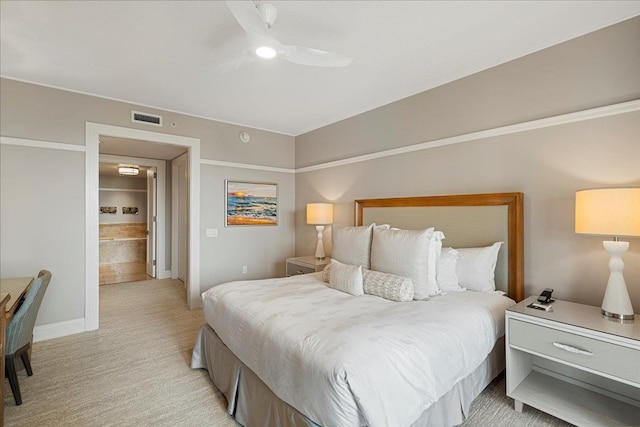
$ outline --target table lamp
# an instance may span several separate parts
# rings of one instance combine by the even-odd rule
[[[623,275],[624,266],[622,255],[629,249],[629,242],[619,241],[618,236],[640,236],[640,188],[609,188],[605,189],[584,190],[576,192],[575,233],[613,236],[613,241],[603,241],[605,250],[612,256],[609,262],[610,274],[602,306],[602,314],[608,317],[623,320],[630,320],[635,317]]]
[[[323,240],[323,234],[324,226],[333,223],[333,205],[329,203],[309,203],[306,208],[307,210],[307,224],[316,225],[317,235],[317,243],[315,255],[316,259],[325,259],[325,254]]]

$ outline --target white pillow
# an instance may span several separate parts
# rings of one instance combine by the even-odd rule
[[[437,280],[439,288],[442,292],[453,291],[464,291],[465,289],[460,287],[456,272],[457,264],[460,255],[458,251],[452,248],[442,248],[441,255],[438,263],[437,276]]]
[[[429,243],[428,258],[427,257],[428,275],[428,287],[430,296],[438,294],[441,289],[438,284],[437,275],[437,271],[442,250],[442,241],[445,237],[444,233],[440,231],[434,231]]]
[[[329,287],[356,296],[364,295],[362,268],[361,266],[354,266],[340,263],[334,260],[332,260],[331,264]]]
[[[332,224],[332,258],[342,263],[357,266],[362,266],[367,269],[370,268],[370,255],[372,236],[372,230],[374,225],[355,227]]]
[[[457,262],[456,272],[459,280],[459,286],[465,287],[469,290],[484,292],[495,291],[495,270],[499,249],[503,242],[497,242],[490,246],[477,248],[457,248],[460,256]]]
[[[430,293],[437,293],[437,282],[435,289],[430,290],[428,280],[428,262],[429,244],[434,232],[433,228],[422,230],[401,230],[374,228],[371,249],[371,269],[374,270],[398,275],[410,278],[413,282],[414,288],[414,299],[418,300],[427,298]]]

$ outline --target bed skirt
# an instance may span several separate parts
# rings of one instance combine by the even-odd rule
[[[320,427],[319,425],[276,396],[260,378],[231,352],[207,323],[201,327],[193,352],[191,364],[191,369],[206,369],[215,385],[225,397],[228,403],[227,412],[234,417],[237,422],[244,426]],[[461,424],[467,417],[471,403],[493,379],[503,371],[505,366],[504,336],[498,341],[489,355],[477,369],[462,380],[424,412],[411,426],[453,426]]]

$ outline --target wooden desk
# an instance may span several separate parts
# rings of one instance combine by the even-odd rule
[[[7,319],[11,319],[15,312],[33,279],[33,277],[23,277],[19,278],[0,279],[0,294],[9,294],[9,299],[6,304],[5,312],[5,316]]]

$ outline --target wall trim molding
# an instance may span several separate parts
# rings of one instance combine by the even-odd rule
[[[297,171],[295,169],[275,167],[259,165],[232,162],[206,159],[201,159],[200,162],[202,164],[216,166],[218,166],[259,170],[274,172],[289,173],[294,173]]]
[[[356,163],[449,145],[545,128],[633,112],[640,111],[640,99],[611,105],[525,122],[440,139],[432,140],[407,146],[390,149],[300,168],[285,168],[207,159],[200,159],[200,164],[227,167],[258,170],[283,173],[303,173]],[[0,144],[85,152],[87,147],[73,144],[0,136]],[[103,191],[116,191],[105,189],[99,189]]]
[[[138,189],[118,188],[111,188],[101,187],[100,186],[99,191],[116,192],[136,192],[145,193],[148,191],[145,189]]]
[[[60,322],[36,326],[35,326],[33,334],[33,341],[38,342],[61,337],[79,333],[85,332],[85,318],[79,318]]]
[[[482,139],[506,135],[589,120],[633,112],[640,111],[640,99],[601,107],[530,121],[449,137],[381,151],[372,153],[295,169],[296,174],[335,167],[402,154]]]
[[[72,144],[37,140],[19,138],[0,136],[0,144],[13,145],[40,148],[62,150],[71,151],[86,152],[85,146]]]

